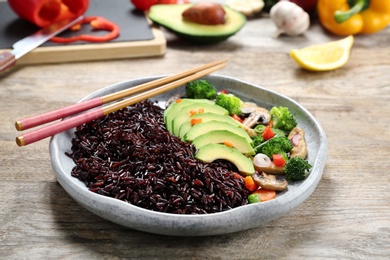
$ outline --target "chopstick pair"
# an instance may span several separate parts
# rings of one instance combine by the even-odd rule
[[[190,81],[198,79],[224,67],[227,60],[220,60],[212,62],[178,74],[162,78],[127,89],[101,97],[95,98],[56,110],[39,115],[23,119],[16,122],[15,126],[18,131],[29,129],[55,120],[74,115],[81,112],[88,111],[61,121],[24,134],[16,138],[16,142],[18,146],[24,146],[54,135],[80,125],[91,121],[141,101],[173,89],[185,84]],[[140,92],[141,93],[106,106],[105,107],[95,108],[106,104]]]

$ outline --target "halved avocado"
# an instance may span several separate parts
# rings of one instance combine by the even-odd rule
[[[166,126],[167,130],[172,133],[172,123],[173,119],[178,113],[183,108],[189,105],[196,103],[201,103],[214,104],[214,102],[210,100],[204,99],[191,99],[185,98],[187,99],[183,99],[179,102],[175,102],[173,103],[165,109],[164,114],[164,119]]]
[[[249,156],[255,154],[254,150],[250,142],[245,138],[230,131],[226,130],[214,130],[206,133],[195,138],[192,144],[196,146],[197,149],[201,149],[204,146],[211,143],[221,144],[225,144],[225,142],[228,142],[235,148],[245,155]]]
[[[202,123],[194,125],[186,134],[183,140],[192,142],[197,137],[207,133],[207,132],[215,130],[227,130],[245,138],[250,144],[252,141],[248,134],[243,128],[232,125],[228,123],[217,121],[210,121],[208,122]]]
[[[190,130],[193,125],[192,126],[191,120],[194,119],[201,119],[201,123],[203,123],[211,121],[219,121],[228,123],[238,127],[240,126],[240,123],[231,117],[227,115],[222,115],[211,113],[200,113],[192,116],[185,122],[181,125],[179,133],[179,137],[184,141],[184,137],[188,130]]]
[[[223,7],[226,13],[225,18],[226,22],[221,25],[204,25],[184,20],[181,15],[186,9],[190,8],[193,4],[179,4],[175,5],[169,4],[164,5],[153,5],[150,9],[149,14],[149,18],[154,22],[193,42],[207,44],[219,42],[225,40],[235,34],[243,27],[246,22],[246,17],[242,14],[228,7],[223,5]]]
[[[183,123],[190,118],[193,113],[197,113],[198,111],[202,111],[201,113],[209,112],[213,113],[218,114],[228,115],[228,111],[225,109],[219,106],[214,104],[200,103],[193,103],[193,104],[183,107],[176,115],[173,119],[172,124],[172,131],[171,133],[176,136],[180,135],[179,134],[180,128]]]
[[[252,175],[255,171],[254,166],[252,160],[241,153],[237,149],[226,146],[222,144],[209,144],[200,148],[195,156],[195,158],[209,163],[215,160],[220,159],[227,160],[233,163],[241,173],[248,175]]]

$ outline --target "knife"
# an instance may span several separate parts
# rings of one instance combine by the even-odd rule
[[[0,53],[0,73],[11,67],[15,64],[18,59],[30,51],[39,46],[48,40],[53,37],[79,22],[83,19],[83,16],[79,16],[77,19],[66,20],[53,24],[50,26],[42,29],[33,34],[22,39],[12,45],[13,50]]]

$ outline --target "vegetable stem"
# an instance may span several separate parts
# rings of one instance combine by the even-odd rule
[[[347,11],[343,11],[337,10],[334,15],[334,17],[337,23],[342,23],[346,21],[354,15],[362,11],[366,6],[366,1],[368,0],[356,0],[349,10]]]

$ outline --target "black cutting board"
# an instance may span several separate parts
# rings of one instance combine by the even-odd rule
[[[63,61],[120,58],[159,55],[163,54],[165,50],[165,40],[161,32],[155,28],[151,27],[143,12],[137,9],[132,5],[130,0],[90,0],[90,5],[85,16],[101,16],[119,25],[120,29],[120,33],[119,37],[107,43],[97,43],[77,42],[69,44],[58,44],[50,42],[44,43],[43,45],[21,59],[21,63],[61,62]],[[39,28],[33,24],[18,17],[7,4],[7,2],[0,2],[0,49],[11,49],[13,43],[39,30]],[[79,32],[64,32],[60,36],[83,33],[105,35],[108,31],[93,31],[89,25],[84,25]],[[30,54],[45,53],[49,51],[49,59],[45,59],[45,55],[42,54],[36,59]],[[77,51],[77,46],[85,54],[89,51],[91,55],[75,55]],[[66,49],[72,52],[72,56],[66,55]],[[58,59],[55,58],[56,46],[58,51]],[[104,50],[99,54],[100,46]],[[112,54],[110,57],[110,49]]]

